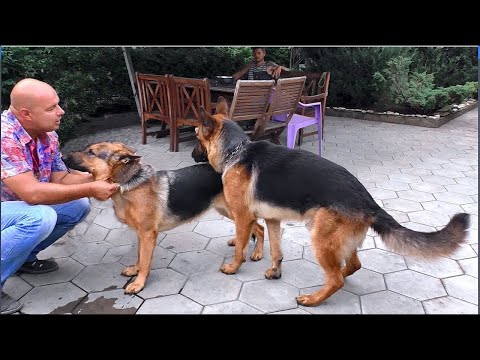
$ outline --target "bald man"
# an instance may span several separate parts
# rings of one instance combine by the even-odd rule
[[[3,292],[3,286],[7,279],[17,271],[35,274],[46,273],[58,269],[57,263],[52,260],[38,260],[37,255],[82,221],[90,211],[89,196],[102,201],[107,200],[118,188],[118,184],[113,184],[103,181],[94,181],[92,175],[74,174],[69,173],[61,158],[58,137],[55,131],[59,128],[64,111],[59,104],[59,98],[55,90],[48,84],[34,79],[27,78],[18,82],[12,90],[10,98],[10,107],[1,114],[1,283],[0,314],[8,314],[18,311],[23,305]]]

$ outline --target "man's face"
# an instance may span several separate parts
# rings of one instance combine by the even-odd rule
[[[258,48],[256,49],[254,49],[252,53],[254,59],[256,63],[263,61],[265,54],[262,49]]]
[[[58,129],[60,125],[60,121],[61,117],[66,113],[59,105],[59,98],[56,93],[53,91],[47,94],[44,94],[37,100],[35,104],[30,110],[30,115],[32,119],[32,123],[39,132],[48,132],[53,131]]]

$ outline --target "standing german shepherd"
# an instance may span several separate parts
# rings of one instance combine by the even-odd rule
[[[115,213],[119,220],[127,224],[138,233],[138,259],[136,265],[126,267],[121,274],[125,276],[137,276],[135,280],[126,287],[125,293],[137,293],[143,289],[150,270],[152,256],[159,232],[168,230],[193,220],[211,207],[215,208],[224,216],[232,218],[227,208],[223,194],[221,176],[208,164],[202,164],[169,171],[155,171],[152,166],[140,164],[140,156],[136,155],[134,150],[121,143],[102,142],[87,146],[83,151],[73,152],[62,158],[69,168],[92,173],[95,179],[115,182],[120,184],[120,190],[112,196]],[[263,257],[264,227],[256,223],[253,231],[257,241],[251,259],[256,261]],[[234,244],[235,238],[228,242]]]
[[[434,259],[452,254],[464,241],[469,223],[469,215],[465,213],[456,214],[442,231],[427,233],[414,231],[404,227],[378,205],[358,179],[344,168],[328,160],[306,151],[298,149],[290,149],[263,141],[253,143],[234,121],[216,119],[202,109],[202,124],[197,130],[197,136],[205,149],[210,163],[222,176],[225,199],[236,223],[236,239],[235,256],[232,264],[222,264],[221,271],[227,274],[234,274],[244,261],[246,246],[256,218],[264,217],[267,225],[273,266],[266,272],[266,278],[279,278],[281,274],[282,251],[280,245],[280,221],[290,219],[307,220],[307,226],[310,230],[313,252],[326,274],[326,283],[321,289],[311,294],[300,295],[296,299],[299,304],[307,306],[316,306],[329,297],[344,285],[344,278],[359,270],[361,266],[356,250],[362,243],[370,226],[379,234],[389,249],[400,253]],[[346,265],[341,267],[343,259]]]

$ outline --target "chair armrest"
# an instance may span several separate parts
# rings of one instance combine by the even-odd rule
[[[326,99],[328,94],[326,93],[320,93],[322,94],[312,95],[309,96],[305,95],[301,96],[300,101],[305,102],[303,103],[315,102]]]
[[[306,104],[299,101],[298,104],[300,106],[305,108],[308,107],[313,107],[321,105],[320,106],[323,104],[320,102],[308,103]]]

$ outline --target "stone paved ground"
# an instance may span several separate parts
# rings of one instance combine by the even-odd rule
[[[478,113],[477,108],[437,129],[364,121],[345,118],[327,117],[325,133],[325,157],[340,164],[356,175],[377,201],[404,226],[420,231],[433,231],[442,228],[456,212],[466,211],[472,215],[472,224],[467,243],[453,256],[434,262],[424,262],[388,251],[379,237],[369,230],[359,255],[363,268],[345,281],[345,286],[324,303],[312,309],[296,305],[295,296],[319,288],[324,282],[323,272],[312,254],[308,233],[302,223],[284,222],[282,238],[284,262],[282,279],[266,280],[263,273],[269,266],[268,237],[265,246],[265,258],[258,262],[247,261],[234,276],[226,276],[219,271],[220,264],[232,257],[234,250],[225,243],[234,233],[234,224],[212,210],[193,222],[160,234],[154,256],[152,270],[144,290],[135,296],[124,295],[122,288],[128,279],[120,275],[122,268],[135,262],[137,249],[136,235],[115,219],[111,202],[92,201],[92,211],[84,222],[41,254],[41,258],[56,258],[61,268],[56,272],[40,275],[24,274],[10,278],[4,288],[5,292],[25,303],[21,313],[32,314],[64,313],[81,314],[165,314],[169,313],[198,314],[240,313],[245,314],[451,314],[478,313]],[[88,143],[100,141],[121,141],[136,148],[143,160],[158,169],[174,169],[194,164],[190,156],[194,143],[181,143],[179,153],[168,152],[168,139],[156,139],[149,137],[147,145],[140,145],[140,126],[131,126],[81,137],[65,145],[64,152],[84,147]],[[315,140],[312,136],[302,147],[316,153]]]

